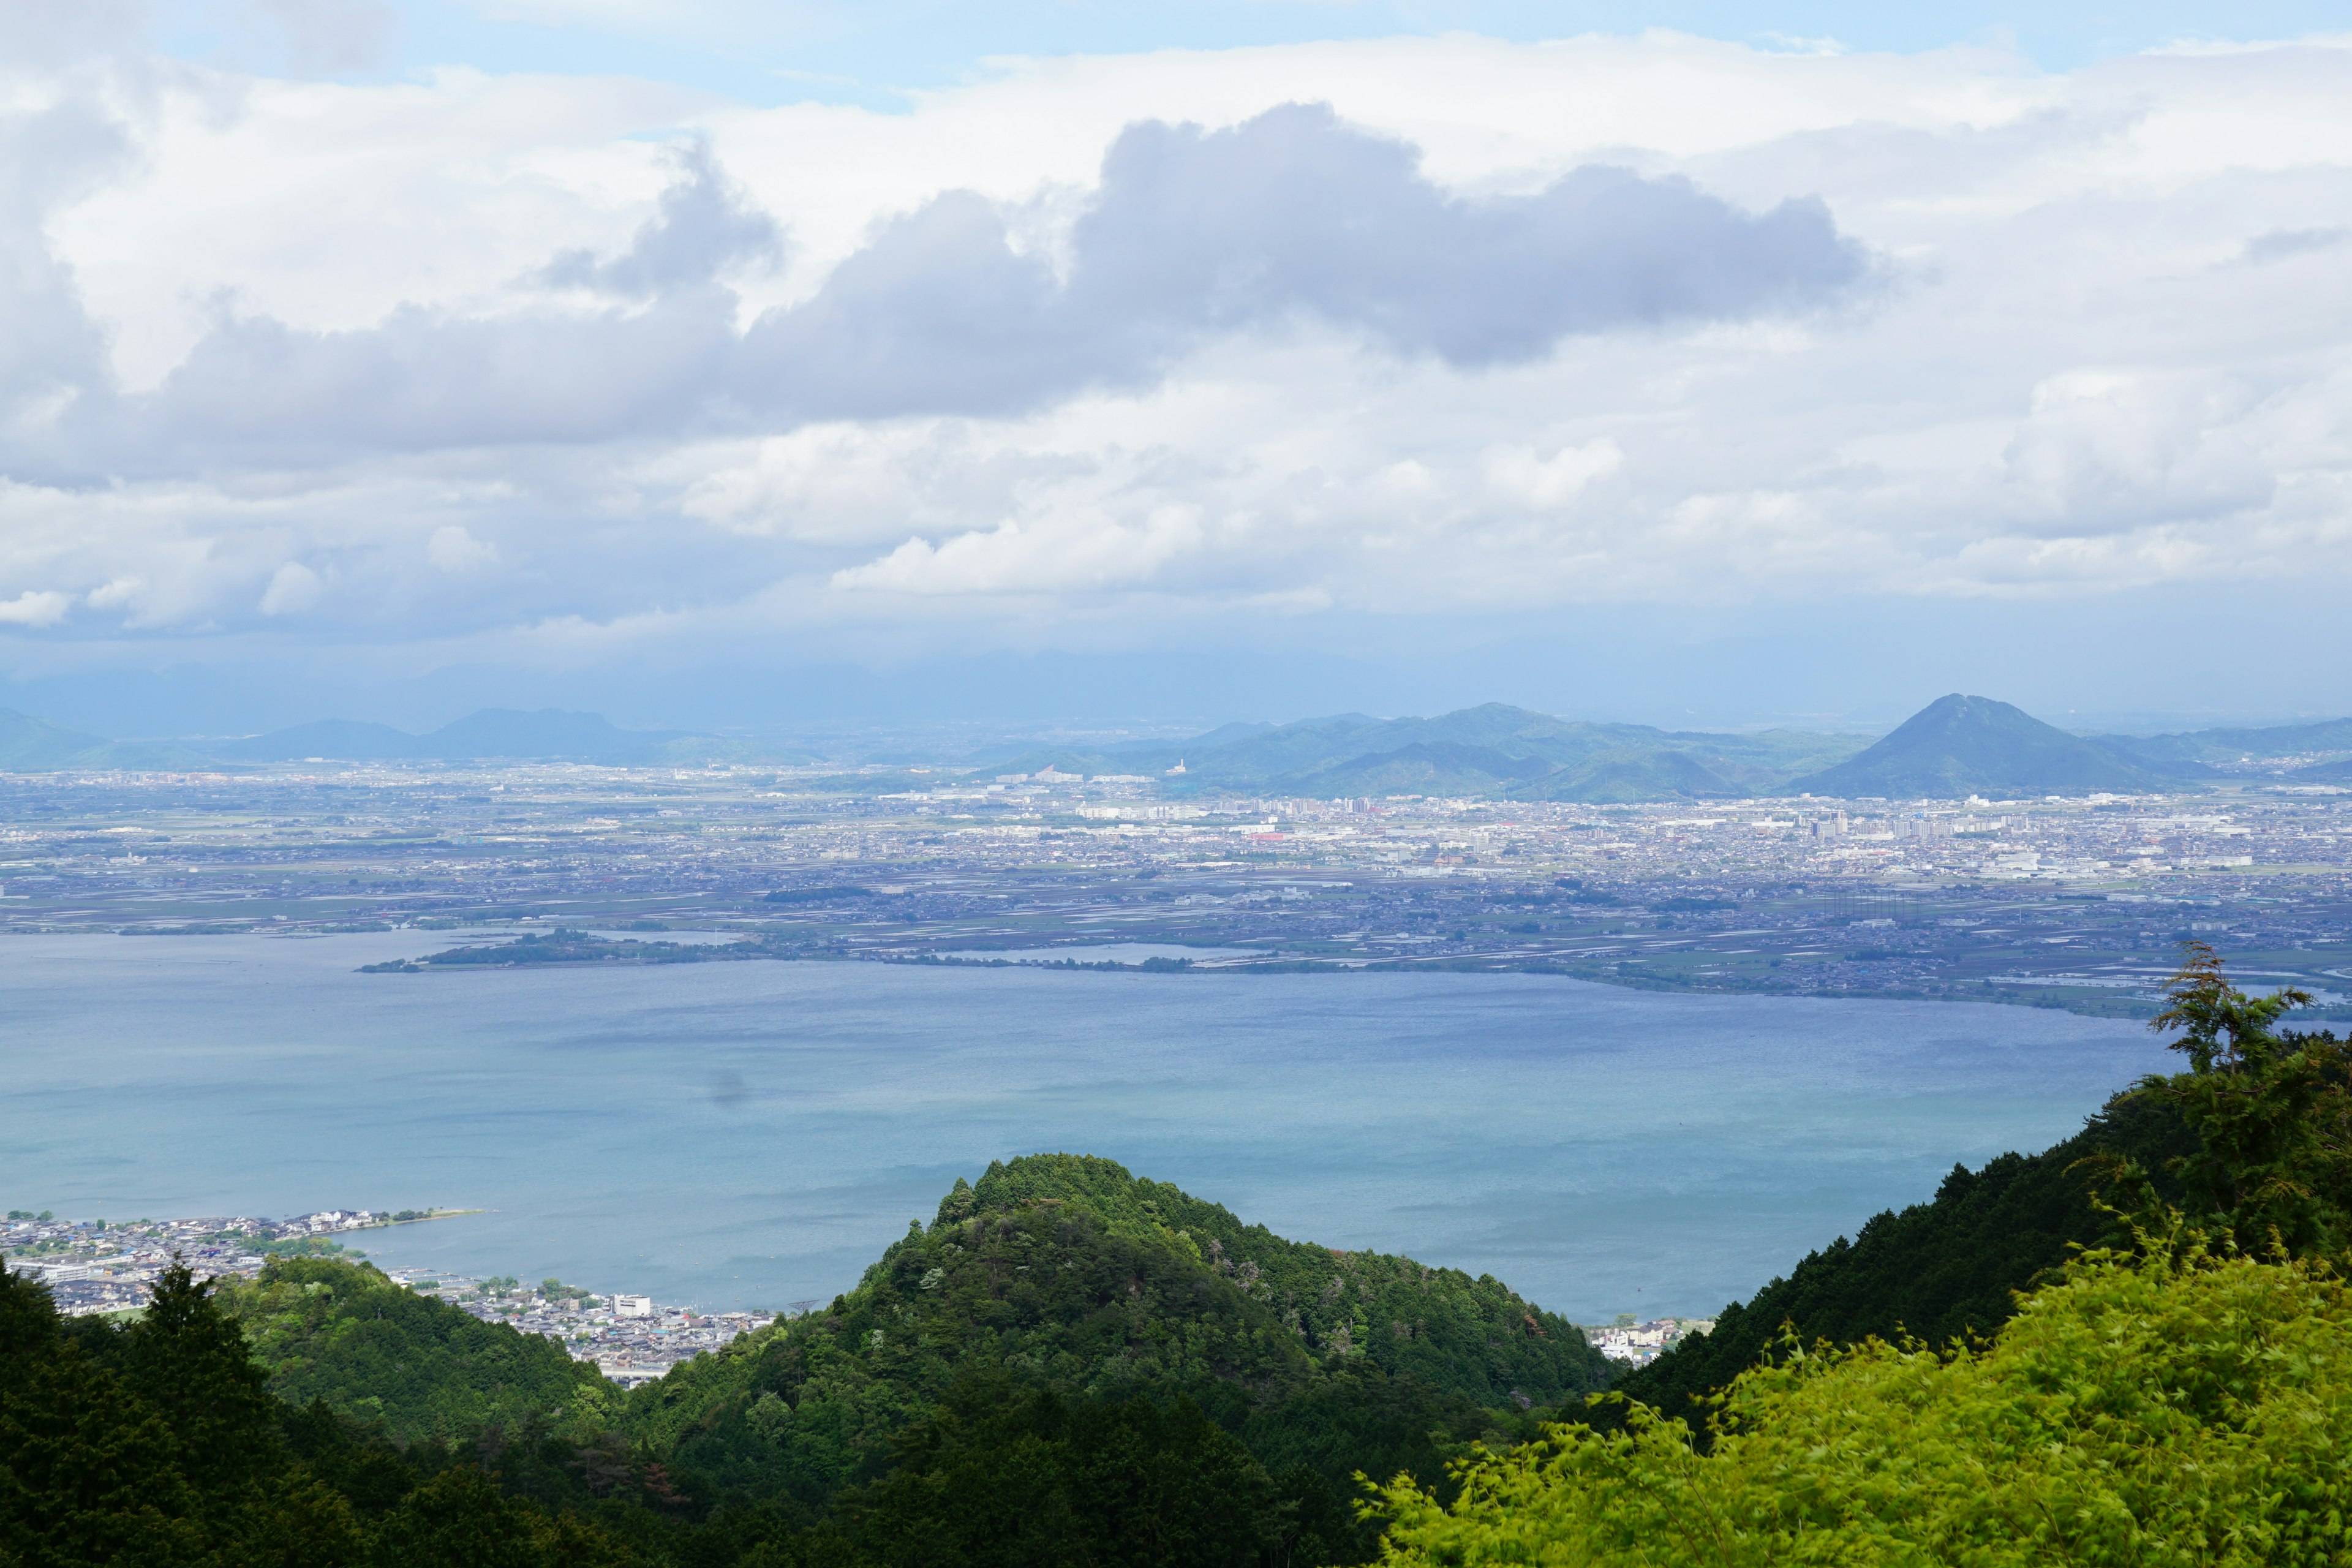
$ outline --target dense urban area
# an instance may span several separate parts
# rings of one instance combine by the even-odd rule
[[[13,1210],[0,1228],[0,1248],[11,1271],[39,1279],[68,1316],[133,1312],[143,1307],[155,1282],[175,1262],[186,1262],[200,1278],[256,1278],[272,1257],[326,1256],[358,1261],[366,1254],[339,1237],[391,1225],[463,1217],[459,1211],[374,1211],[322,1210],[281,1219],[223,1216],[166,1220],[59,1219],[52,1214]],[[657,1378],[678,1362],[728,1344],[740,1333],[773,1320],[775,1312],[701,1313],[627,1293],[599,1294],[551,1279],[531,1286],[510,1277],[472,1278],[430,1269],[391,1268],[384,1271],[394,1282],[448,1300],[477,1317],[555,1340],[614,1382],[628,1386]],[[789,1310],[804,1311],[814,1302],[802,1302]]]
[[[2182,939],[2210,941],[2248,981],[2300,984],[2339,1011],[2352,962],[2351,799],[2340,786],[2230,780],[2181,793],[1884,801],[1799,797],[1594,805],[1462,797],[1178,795],[1154,776],[1033,775],[985,781],[877,769],[872,788],[835,773],[723,766],[655,769],[538,763],[466,767],[336,764],[229,773],[100,773],[0,778],[0,931],[139,936],[258,932],[290,940],[339,931],[415,930],[414,971],[461,971],[477,963],[759,960],[1137,963],[1199,974],[1411,967],[1534,971],[1646,987],[1811,994],[1962,997],[2144,1016]],[[387,984],[465,983],[441,973]]]

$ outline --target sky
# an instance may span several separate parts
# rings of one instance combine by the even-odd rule
[[[1515,702],[1571,716],[1701,726],[1890,724],[1946,690],[1983,691],[2076,728],[2291,719],[2352,712],[2352,24],[2333,5],[1360,3],[876,0],[857,6],[725,0],[8,0],[0,5],[0,702],[113,734],[231,734],[335,714],[427,727],[483,704],[595,708],[624,722],[710,728],[978,721],[1215,721]]]

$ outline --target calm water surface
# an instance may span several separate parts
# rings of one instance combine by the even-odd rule
[[[637,1290],[719,1309],[830,1298],[952,1184],[996,1158],[1047,1149],[1103,1153],[1299,1237],[1490,1272],[1571,1317],[1712,1311],[1886,1205],[1924,1198],[1953,1163],[2053,1142],[2164,1053],[2135,1025],[1996,1005],[1668,996],[1530,975],[1157,975],[793,963],[367,976],[357,964],[429,950],[433,939],[406,932],[324,939],[15,937],[0,940],[0,1202],[83,1216],[283,1214],[329,1206],[490,1208],[481,1216],[369,1233],[360,1243],[380,1260]]]

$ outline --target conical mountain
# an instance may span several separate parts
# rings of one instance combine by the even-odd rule
[[[1940,698],[1857,756],[1786,785],[1789,792],[1843,797],[1955,797],[1975,793],[2033,793],[2077,790],[2148,792],[2178,787],[2179,779],[2118,754],[2115,750],[2040,721],[2011,704],[1979,696],[1952,694]]]

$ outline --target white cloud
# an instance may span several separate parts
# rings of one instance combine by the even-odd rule
[[[272,575],[258,605],[261,614],[271,616],[299,615],[315,605],[323,593],[324,584],[317,573],[302,563],[289,562],[279,566]]]
[[[26,590],[12,600],[0,600],[0,623],[39,628],[53,626],[63,620],[70,610],[72,601],[68,595],[54,590]]]
[[[1503,445],[1488,449],[1484,465],[1488,486],[1498,495],[1518,504],[1538,509],[1555,509],[1571,500],[1592,482],[1622,467],[1624,454],[1616,440],[1604,437],[1587,443],[1562,447],[1546,458],[1527,446]]]
[[[175,65],[0,68],[1,260],[0,581],[31,585],[0,612],[26,631],[103,621],[131,634],[250,633],[335,602],[339,634],[365,641],[549,637],[559,627],[630,627],[633,638],[751,637],[854,622],[1049,637],[1057,624],[1149,626],[1231,612],[1470,617],[1609,602],[1702,604],[1846,595],[2077,596],[2207,579],[2342,581],[2352,563],[2352,49],[2327,44],[2119,58],[2055,76],[1996,52],[1798,56],[1660,34],[1520,46],[1461,37],[1019,63],[892,115],[821,104],[749,110],[648,82],[450,72],[384,86],[260,80]],[[1596,217],[1591,192],[1638,198]]]
[[[434,531],[426,543],[427,558],[436,568],[451,574],[460,574],[490,564],[498,559],[498,552],[493,545],[476,540],[463,525],[446,524]]]

